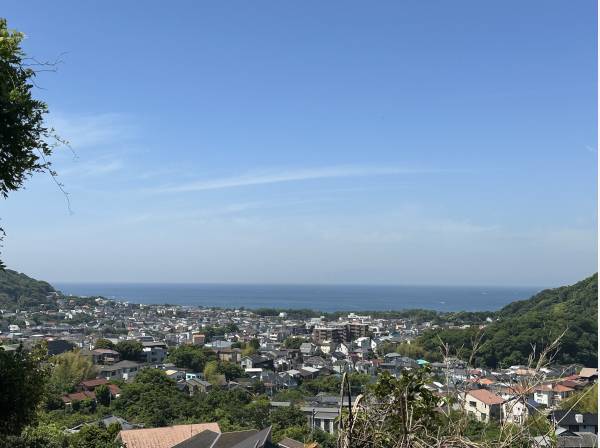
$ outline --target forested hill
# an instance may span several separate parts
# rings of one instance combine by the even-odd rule
[[[595,312],[597,308],[598,290],[598,275],[597,273],[571,286],[565,286],[553,289],[544,290],[527,300],[516,301],[507,305],[499,311],[498,316],[504,319],[520,316],[528,312],[551,312],[556,311],[571,314]]]
[[[598,288],[598,273],[571,286],[545,290],[526,300],[514,302],[501,309],[497,314],[497,321],[485,327],[482,344],[475,357],[476,362],[481,366],[500,367],[527,363],[534,344],[537,352],[546,347],[566,329],[554,361],[561,363],[579,363],[588,366],[596,366],[598,362],[597,352],[598,330],[597,316]],[[476,329],[434,331],[426,333],[417,340],[417,344],[426,353],[439,352],[439,336],[453,347],[470,346]]]
[[[0,309],[18,309],[16,308],[27,309],[36,308],[43,304],[55,304],[55,299],[47,297],[56,290],[48,283],[31,278],[24,274],[8,269],[0,270]]]

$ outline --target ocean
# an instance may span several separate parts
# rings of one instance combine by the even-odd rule
[[[496,310],[513,301],[528,298],[542,289],[533,287],[492,287],[365,285],[299,285],[213,284],[105,283],[55,283],[54,287],[66,294],[89,296],[103,296],[107,298],[147,304],[168,304],[231,308],[281,308],[298,309],[303,308],[324,311],[398,310],[419,308],[443,311],[475,311]]]

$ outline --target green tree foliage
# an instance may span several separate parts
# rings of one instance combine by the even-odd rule
[[[213,360],[206,363],[203,373],[205,380],[209,382],[214,385],[217,385],[221,383],[222,379],[224,379],[224,375],[219,372],[219,361]]]
[[[565,364],[578,363],[590,366],[597,365],[597,343],[598,339],[597,310],[597,274],[574,285],[542,291],[528,300],[516,302],[508,305],[498,312],[499,320],[487,326],[483,333],[483,339],[474,359],[478,365],[492,367],[503,367],[519,364],[526,364],[532,351],[531,343],[535,344],[538,353],[550,344],[566,330],[564,337],[560,340],[560,348],[554,361]],[[436,330],[427,332],[417,339],[415,346],[435,360],[434,352],[439,352],[439,339],[448,345],[453,353],[463,348],[463,354],[468,354],[478,330],[472,328],[464,330]]]
[[[243,368],[239,365],[234,363],[228,362],[218,362],[217,373],[224,375],[225,379],[228,381],[238,378],[245,376]]]
[[[115,409],[127,419],[150,426],[166,426],[189,414],[187,398],[177,389],[175,382],[166,376],[165,372],[157,369],[148,368],[140,371],[132,383],[124,385],[119,399],[114,401]]]
[[[270,420],[273,427],[273,437],[275,441],[278,441],[285,437],[285,431],[289,428],[306,426],[308,419],[299,408],[295,406],[290,406],[288,407],[283,407],[277,408],[271,412]]]
[[[435,410],[439,399],[426,387],[428,373],[426,369],[417,369],[412,371],[405,371],[400,378],[393,377],[387,372],[382,373],[373,389],[373,396],[378,400],[392,400],[392,413],[388,415],[386,426],[389,432],[385,437],[394,437],[398,440],[404,437],[413,425],[417,425],[425,429],[432,429],[439,425],[439,419]]]
[[[7,20],[0,18],[0,195],[5,198],[12,192],[22,187],[26,179],[35,172],[47,171],[54,175],[48,160],[54,148],[52,141],[58,141],[53,131],[46,125],[44,118],[48,110],[47,104],[33,97],[34,78],[37,74],[30,64],[24,64],[25,55],[21,48],[21,44],[24,37],[23,33],[8,29]]]
[[[135,361],[139,361],[141,357],[143,349],[143,346],[140,341],[132,340],[119,341],[116,345],[114,349],[120,353],[122,359],[126,360]]]
[[[204,370],[206,363],[216,359],[216,354],[211,350],[201,347],[193,345],[182,345],[169,351],[168,361],[174,363],[177,367],[190,369],[195,372],[201,372]]]
[[[106,428],[96,425],[85,425],[79,432],[72,436],[70,443],[70,448],[116,448],[120,445],[114,441],[119,431],[115,432],[115,428]]]
[[[44,347],[38,346],[28,353],[20,347],[14,351],[5,351],[0,348],[0,435],[7,434],[19,435],[23,427],[34,421],[38,407],[44,396],[48,372],[44,362],[46,355]]]
[[[12,310],[19,309],[23,309],[34,310],[43,306],[47,308],[56,308],[56,303],[55,299],[47,297],[56,291],[50,284],[46,282],[33,279],[24,274],[8,269],[0,270],[0,308]]]
[[[56,424],[46,424],[45,425],[31,426],[25,428],[19,436],[15,436],[3,438],[0,435],[0,446],[4,446],[14,448],[66,448],[68,445],[68,437]]]
[[[286,389],[278,391],[273,397],[273,401],[289,401],[293,403],[297,403],[302,401],[306,398],[307,394],[300,388],[295,388],[291,389]]]
[[[579,413],[591,413],[598,414],[598,384],[595,384],[581,391],[562,401],[559,407],[564,410],[572,410]]]
[[[313,396],[319,393],[324,392],[334,394],[340,394],[342,375],[327,375],[325,376],[320,376],[312,380],[305,380],[299,388],[305,396]],[[364,392],[367,386],[371,381],[371,377],[366,374],[352,373],[348,375],[348,380],[350,383],[352,395],[355,395]]]
[[[106,406],[110,405],[111,399],[111,393],[109,387],[103,384],[97,387],[96,388],[94,392],[95,392],[96,398],[99,404]]]
[[[230,323],[223,326],[210,326],[204,329],[203,332],[205,334],[207,342],[214,339],[218,336],[222,336],[226,334],[236,333],[239,331],[239,327],[234,323]]]
[[[50,387],[53,392],[58,393],[72,392],[77,384],[86,379],[95,377],[96,371],[92,361],[89,357],[82,356],[79,351],[69,351],[53,357],[51,360],[52,369],[50,379]]]
[[[286,338],[283,343],[284,347],[290,349],[299,349],[302,343],[306,342],[304,338],[299,337],[295,337],[289,336],[291,337]]]

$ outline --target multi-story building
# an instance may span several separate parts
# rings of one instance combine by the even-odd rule
[[[315,343],[319,344],[325,341],[328,341],[338,343],[348,343],[359,338],[368,336],[369,332],[369,328],[368,324],[357,322],[345,322],[332,324],[326,326],[318,325],[313,328],[312,338]]]

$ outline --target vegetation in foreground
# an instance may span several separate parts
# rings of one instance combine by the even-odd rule
[[[176,382],[166,376],[164,371],[152,368],[143,369],[131,383],[119,383],[121,396],[111,400],[109,390],[97,389],[97,401],[85,399],[66,409],[60,398],[63,393],[72,391],[79,382],[95,374],[91,362],[74,351],[48,358],[42,345],[32,350],[0,351],[0,408],[3,418],[0,422],[0,445],[20,447],[79,448],[89,447],[114,448],[116,435],[120,429],[118,424],[104,426],[97,422],[110,415],[119,416],[132,423],[152,427],[198,422],[218,422],[224,432],[273,425],[273,441],[288,437],[303,441],[316,440],[325,448],[431,446],[437,443],[456,446],[506,447],[528,445],[531,436],[548,433],[550,429],[546,418],[538,416],[522,427],[492,423],[485,424],[472,420],[459,411],[452,399],[438,396],[425,386],[433,380],[427,368],[407,371],[398,379],[384,372],[373,383],[370,376],[357,374],[323,377],[303,382],[297,389],[281,392],[272,399],[292,401],[292,407],[272,408],[269,399],[259,385],[249,390],[215,388],[211,391],[190,396],[178,388]],[[341,391],[359,399],[351,411],[344,409],[338,439],[317,429],[311,430],[306,417],[298,406],[306,398],[321,392],[336,394]],[[564,402],[564,407],[582,412],[597,411],[597,386]],[[70,434],[64,430],[85,424],[78,433]],[[205,361],[205,371],[212,365],[219,366],[218,360]]]

